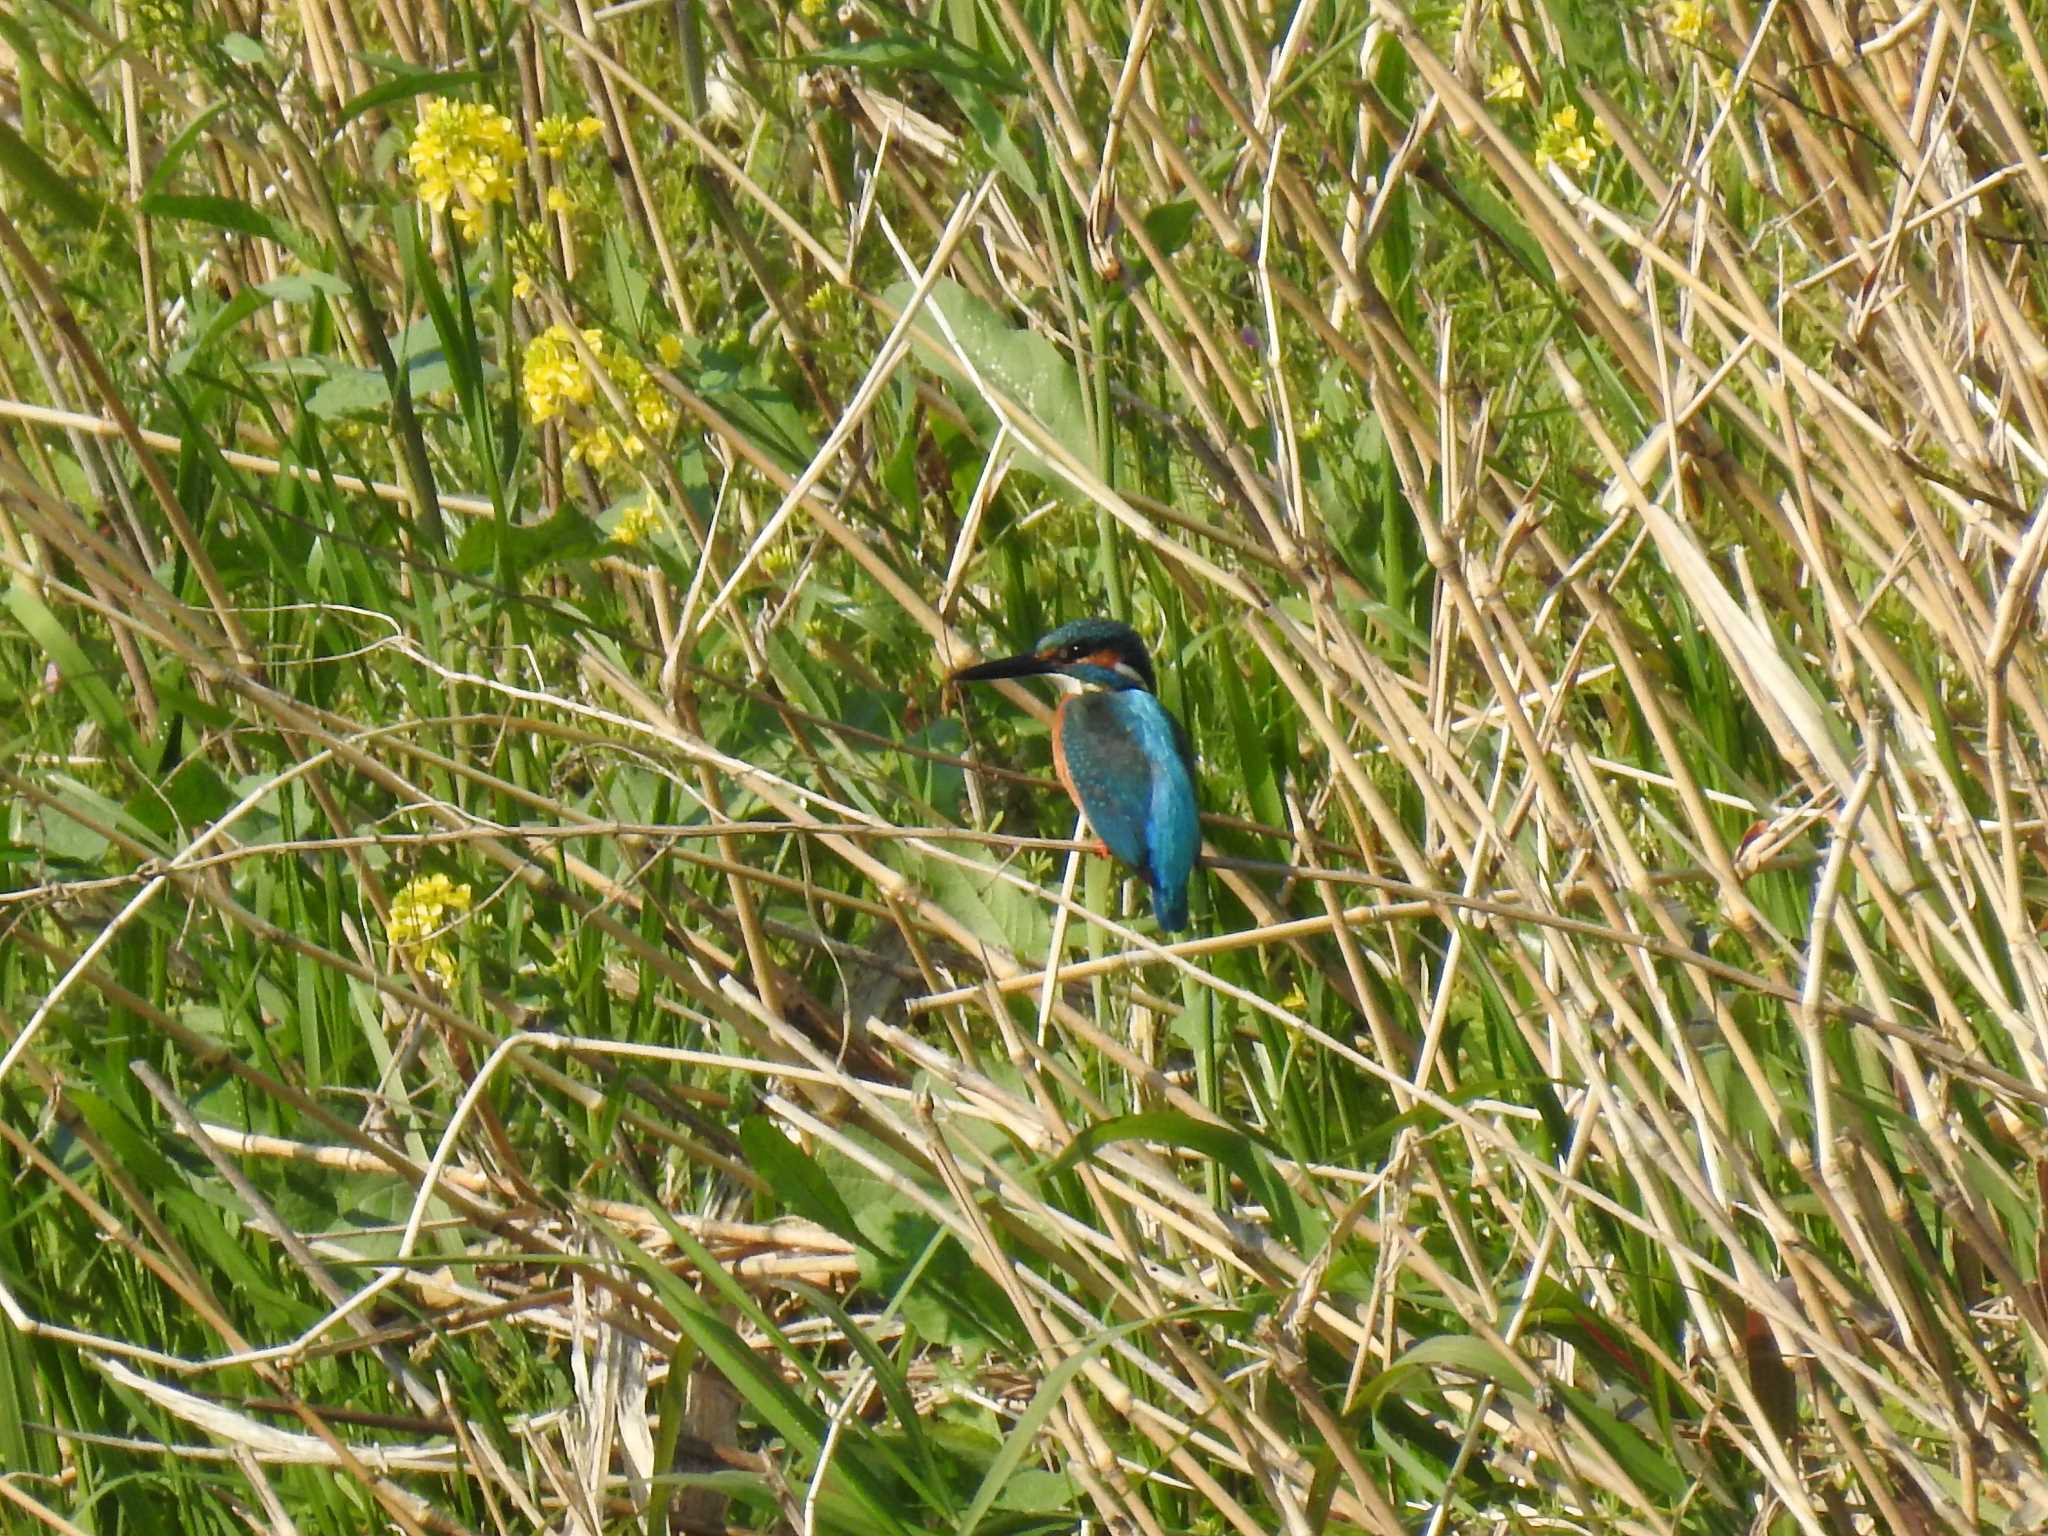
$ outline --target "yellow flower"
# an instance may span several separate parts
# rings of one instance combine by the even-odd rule
[[[601,471],[608,467],[618,452],[619,442],[611,427],[601,425],[572,432],[569,450],[570,461],[588,464],[594,471]]]
[[[642,496],[627,504],[622,510],[611,535],[612,542],[630,546],[640,545],[660,530],[660,522],[650,497]]]
[[[536,145],[551,158],[561,158],[571,147],[592,142],[602,134],[602,122],[590,114],[574,121],[564,114],[548,114],[535,123],[534,134]]]
[[[443,213],[457,196],[466,208],[511,201],[512,183],[508,163],[516,162],[525,152],[511,119],[487,105],[437,97],[427,100],[408,151],[408,164],[418,185],[420,200],[436,213]]]
[[[653,435],[664,434],[673,427],[677,419],[677,412],[673,402],[650,380],[633,395],[634,414],[642,430]]]
[[[635,418],[642,429],[650,434],[664,434],[674,425],[677,418],[676,408],[635,357],[621,353],[609,361],[610,370],[621,391],[627,398]]]
[[[488,229],[490,218],[489,210],[485,206],[462,203],[454,209],[452,217],[463,240],[472,244],[476,243]]]
[[[1555,112],[1539,135],[1534,160],[1540,171],[1553,162],[1562,163],[1577,174],[1584,175],[1595,163],[1597,152],[1595,145],[1580,128],[1578,107],[1567,105]],[[1606,138],[1597,123],[1594,130],[1596,138]]]
[[[451,928],[471,910],[474,901],[470,884],[455,885],[446,875],[436,874],[413,879],[393,899],[387,925],[387,938],[396,956],[409,961],[445,986],[452,986],[456,973],[455,957],[442,940]]]
[[[684,348],[681,339],[673,333],[665,333],[656,341],[656,352],[663,365],[670,369],[676,368],[684,358]]]
[[[534,296],[537,290],[530,274],[524,271],[517,271],[514,276],[512,290],[514,297],[522,301],[529,300]]]
[[[550,212],[569,217],[578,211],[577,199],[562,185],[555,185],[548,188],[545,199],[545,205]]]
[[[548,114],[539,119],[534,126],[534,138],[537,148],[551,158],[559,158],[567,149],[573,129],[570,120],[563,114]]]
[[[1507,103],[1520,102],[1526,98],[1526,80],[1521,70],[1512,63],[1507,63],[1493,71],[1487,78],[1485,86],[1485,99]]]
[[[1675,40],[1688,45],[1698,45],[1704,36],[1710,23],[1711,15],[1704,0],[1676,0],[1669,12],[1668,31]]]
[[[595,382],[576,349],[568,328],[556,323],[530,341],[524,354],[523,385],[530,416],[537,424],[556,417],[568,403],[588,405],[595,395]],[[584,333],[594,352],[601,356],[601,333],[591,331]]]

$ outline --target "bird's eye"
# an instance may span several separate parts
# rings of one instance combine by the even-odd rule
[[[1071,661],[1080,660],[1088,654],[1088,650],[1085,644],[1077,643],[1070,645],[1066,651],[1066,658]]]

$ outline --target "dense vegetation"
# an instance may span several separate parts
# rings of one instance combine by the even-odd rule
[[[2048,549],[2048,75],[2034,3],[1485,0],[1406,11],[1393,1],[770,1],[18,0],[0,16],[0,784],[0,1522],[62,1531],[1031,1533],[2027,1532],[2047,1524],[2048,658],[2038,597]],[[1135,624],[1198,748],[1207,852],[1191,935],[1163,944],[1141,887],[1087,850],[1049,773],[1045,696],[944,687],[948,671],[1092,612]]]

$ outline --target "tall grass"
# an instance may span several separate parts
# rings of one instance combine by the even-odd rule
[[[0,1495],[17,1527],[106,1531],[1451,1532],[2018,1532],[2048,1523],[2043,1414],[2048,1075],[2042,574],[2048,554],[2048,82],[2038,5],[1511,1],[1407,12],[1389,0],[760,5],[24,0],[1,20],[9,117],[0,127],[0,777],[11,800],[0,848]],[[1137,625],[1199,750],[1207,855],[1191,938],[1163,943],[1141,892],[1081,840],[1049,774],[1045,698],[945,690],[948,671],[1096,611]]]

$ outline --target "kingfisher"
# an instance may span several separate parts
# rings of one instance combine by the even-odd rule
[[[1107,851],[1137,871],[1149,883],[1161,929],[1172,933],[1188,926],[1187,887],[1200,844],[1192,758],[1186,731],[1158,700],[1152,662],[1141,639],[1129,626],[1105,618],[1086,618],[1066,624],[1045,635],[1030,652],[958,670],[948,682],[973,682],[1048,675],[1067,680],[1070,691],[1061,699],[1052,724],[1052,753],[1059,778]]]

